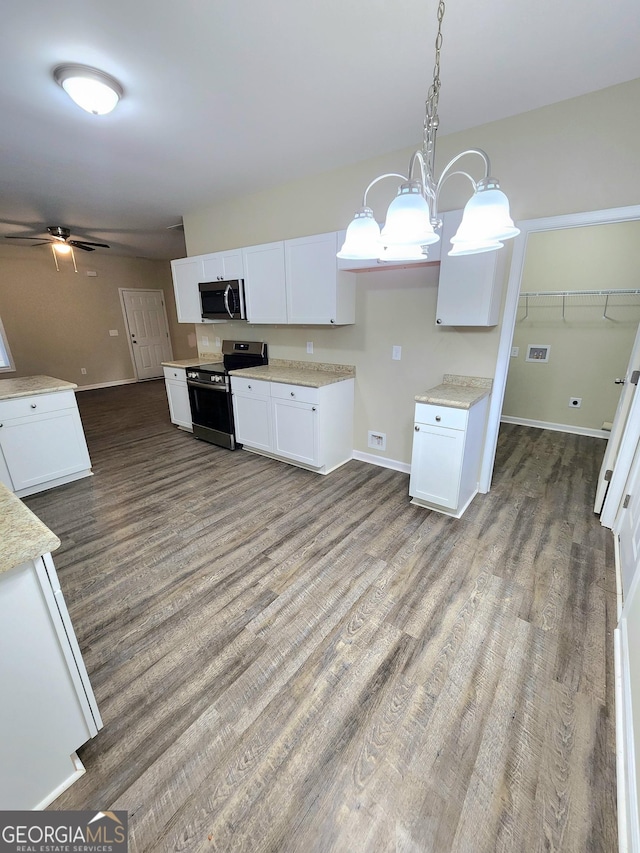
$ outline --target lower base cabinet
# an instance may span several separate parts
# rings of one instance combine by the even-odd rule
[[[192,431],[193,427],[192,422],[185,368],[168,367],[164,366],[164,373],[171,422],[186,430]]]
[[[354,379],[347,379],[317,388],[280,383],[252,380],[231,376],[236,436],[238,442],[248,449],[325,474],[352,459],[353,430]]]
[[[0,707],[0,809],[43,809],[85,772],[75,753],[77,749],[97,734],[103,724],[51,557],[46,554],[0,574],[0,640],[3,651],[0,661],[0,681],[4,695]]]
[[[0,481],[21,498],[26,496],[91,475],[91,463],[74,391],[61,391],[7,399],[0,401]]]
[[[412,498],[412,503],[460,518],[478,491],[488,400],[487,396],[467,410],[421,403],[416,404],[409,493]]]

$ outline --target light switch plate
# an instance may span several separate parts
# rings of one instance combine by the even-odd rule
[[[392,348],[392,360],[401,360],[401,355],[402,347],[395,344]]]
[[[110,336],[114,337],[119,336],[119,331],[116,329],[110,329],[109,332],[109,336]]]
[[[306,345],[306,350],[307,354],[313,354],[313,342],[307,342]]]
[[[208,336],[202,335],[201,338],[201,342],[203,347],[208,347],[209,345],[209,340]]]
[[[520,347],[516,346],[511,348],[511,354],[510,352],[511,357],[515,357],[514,358],[519,356],[519,348]]]

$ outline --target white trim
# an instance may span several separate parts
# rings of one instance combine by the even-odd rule
[[[46,796],[46,797],[33,807],[32,811],[43,811],[77,781],[80,777],[84,775],[86,771],[84,766],[75,752],[70,755],[71,764],[73,769],[71,775]]]
[[[629,828],[627,822],[626,763],[625,734],[625,712],[623,706],[623,699],[624,695],[623,684],[622,649],[621,629],[617,627],[614,631],[614,679],[615,701],[616,764],[617,784],[618,852],[620,853],[628,853],[628,844]]]
[[[7,372],[15,372],[15,365],[1,317],[0,318],[0,354],[2,354],[2,363],[0,363],[0,372],[4,373]],[[5,354],[8,361],[8,365],[3,364]]]
[[[134,378],[132,379],[119,380],[87,385],[77,386],[76,391],[81,391],[92,390],[129,384],[134,384],[138,382],[138,380]],[[160,379],[163,377],[158,377],[156,378]]]
[[[575,434],[606,439],[608,439],[610,435],[609,431],[591,428],[585,428],[572,425],[548,422],[537,420],[502,415],[500,419],[502,423],[506,423],[519,425],[536,428]]]
[[[353,450],[353,459],[386,468],[398,471],[403,473],[410,474],[411,468],[410,464],[387,458],[378,456],[364,452]]]
[[[640,219],[640,205],[631,206],[520,221],[517,224],[521,231],[514,241],[512,258],[500,335],[495,374],[493,382],[480,482],[480,492],[487,492],[490,487],[496,452],[500,421],[503,404],[510,359],[510,355],[517,314],[521,280],[524,267],[524,260],[528,235],[535,232],[636,220]]]
[[[635,737],[632,712],[631,677],[628,654],[629,649],[625,618],[623,618],[618,629],[613,633],[619,632],[620,658],[619,669],[620,689],[615,701],[621,712],[616,714],[616,723],[621,725],[620,739],[616,734],[616,755],[619,765],[617,769],[618,795],[618,810],[619,850],[631,853],[640,853],[640,836],[638,820],[638,793],[635,760]]]

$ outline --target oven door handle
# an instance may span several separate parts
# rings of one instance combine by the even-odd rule
[[[227,388],[226,384],[218,384],[202,382],[191,380],[187,380],[187,386],[197,388],[222,392],[226,392]]]

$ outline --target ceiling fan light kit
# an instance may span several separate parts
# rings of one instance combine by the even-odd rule
[[[124,94],[123,89],[119,82],[109,75],[97,69],[77,64],[64,64],[56,67],[53,72],[54,79],[67,93],[76,104],[86,111],[94,115],[104,115],[110,113],[116,106]]]
[[[435,60],[433,80],[426,98],[422,148],[411,156],[407,177],[397,173],[386,173],[375,178],[365,189],[362,205],[347,229],[345,241],[337,257],[350,260],[406,261],[425,260],[428,256],[428,246],[441,239],[435,230],[441,226],[438,210],[439,195],[444,182],[454,175],[463,175],[473,185],[473,195],[465,206],[462,220],[457,232],[451,240],[452,246],[449,255],[464,255],[497,250],[503,246],[503,240],[516,236],[519,232],[510,215],[508,199],[491,173],[488,155],[481,149],[469,149],[460,153],[446,165],[439,179],[435,178],[435,148],[439,119],[437,114],[440,86],[440,53],[442,42],[442,22],[445,10],[444,0],[440,0],[438,7],[438,29],[435,44]],[[400,178],[402,182],[388,209],[385,225],[381,231],[367,202],[368,191],[378,182],[388,178]],[[476,181],[469,173],[452,168],[458,161],[468,155],[480,157],[484,164],[484,176]]]

